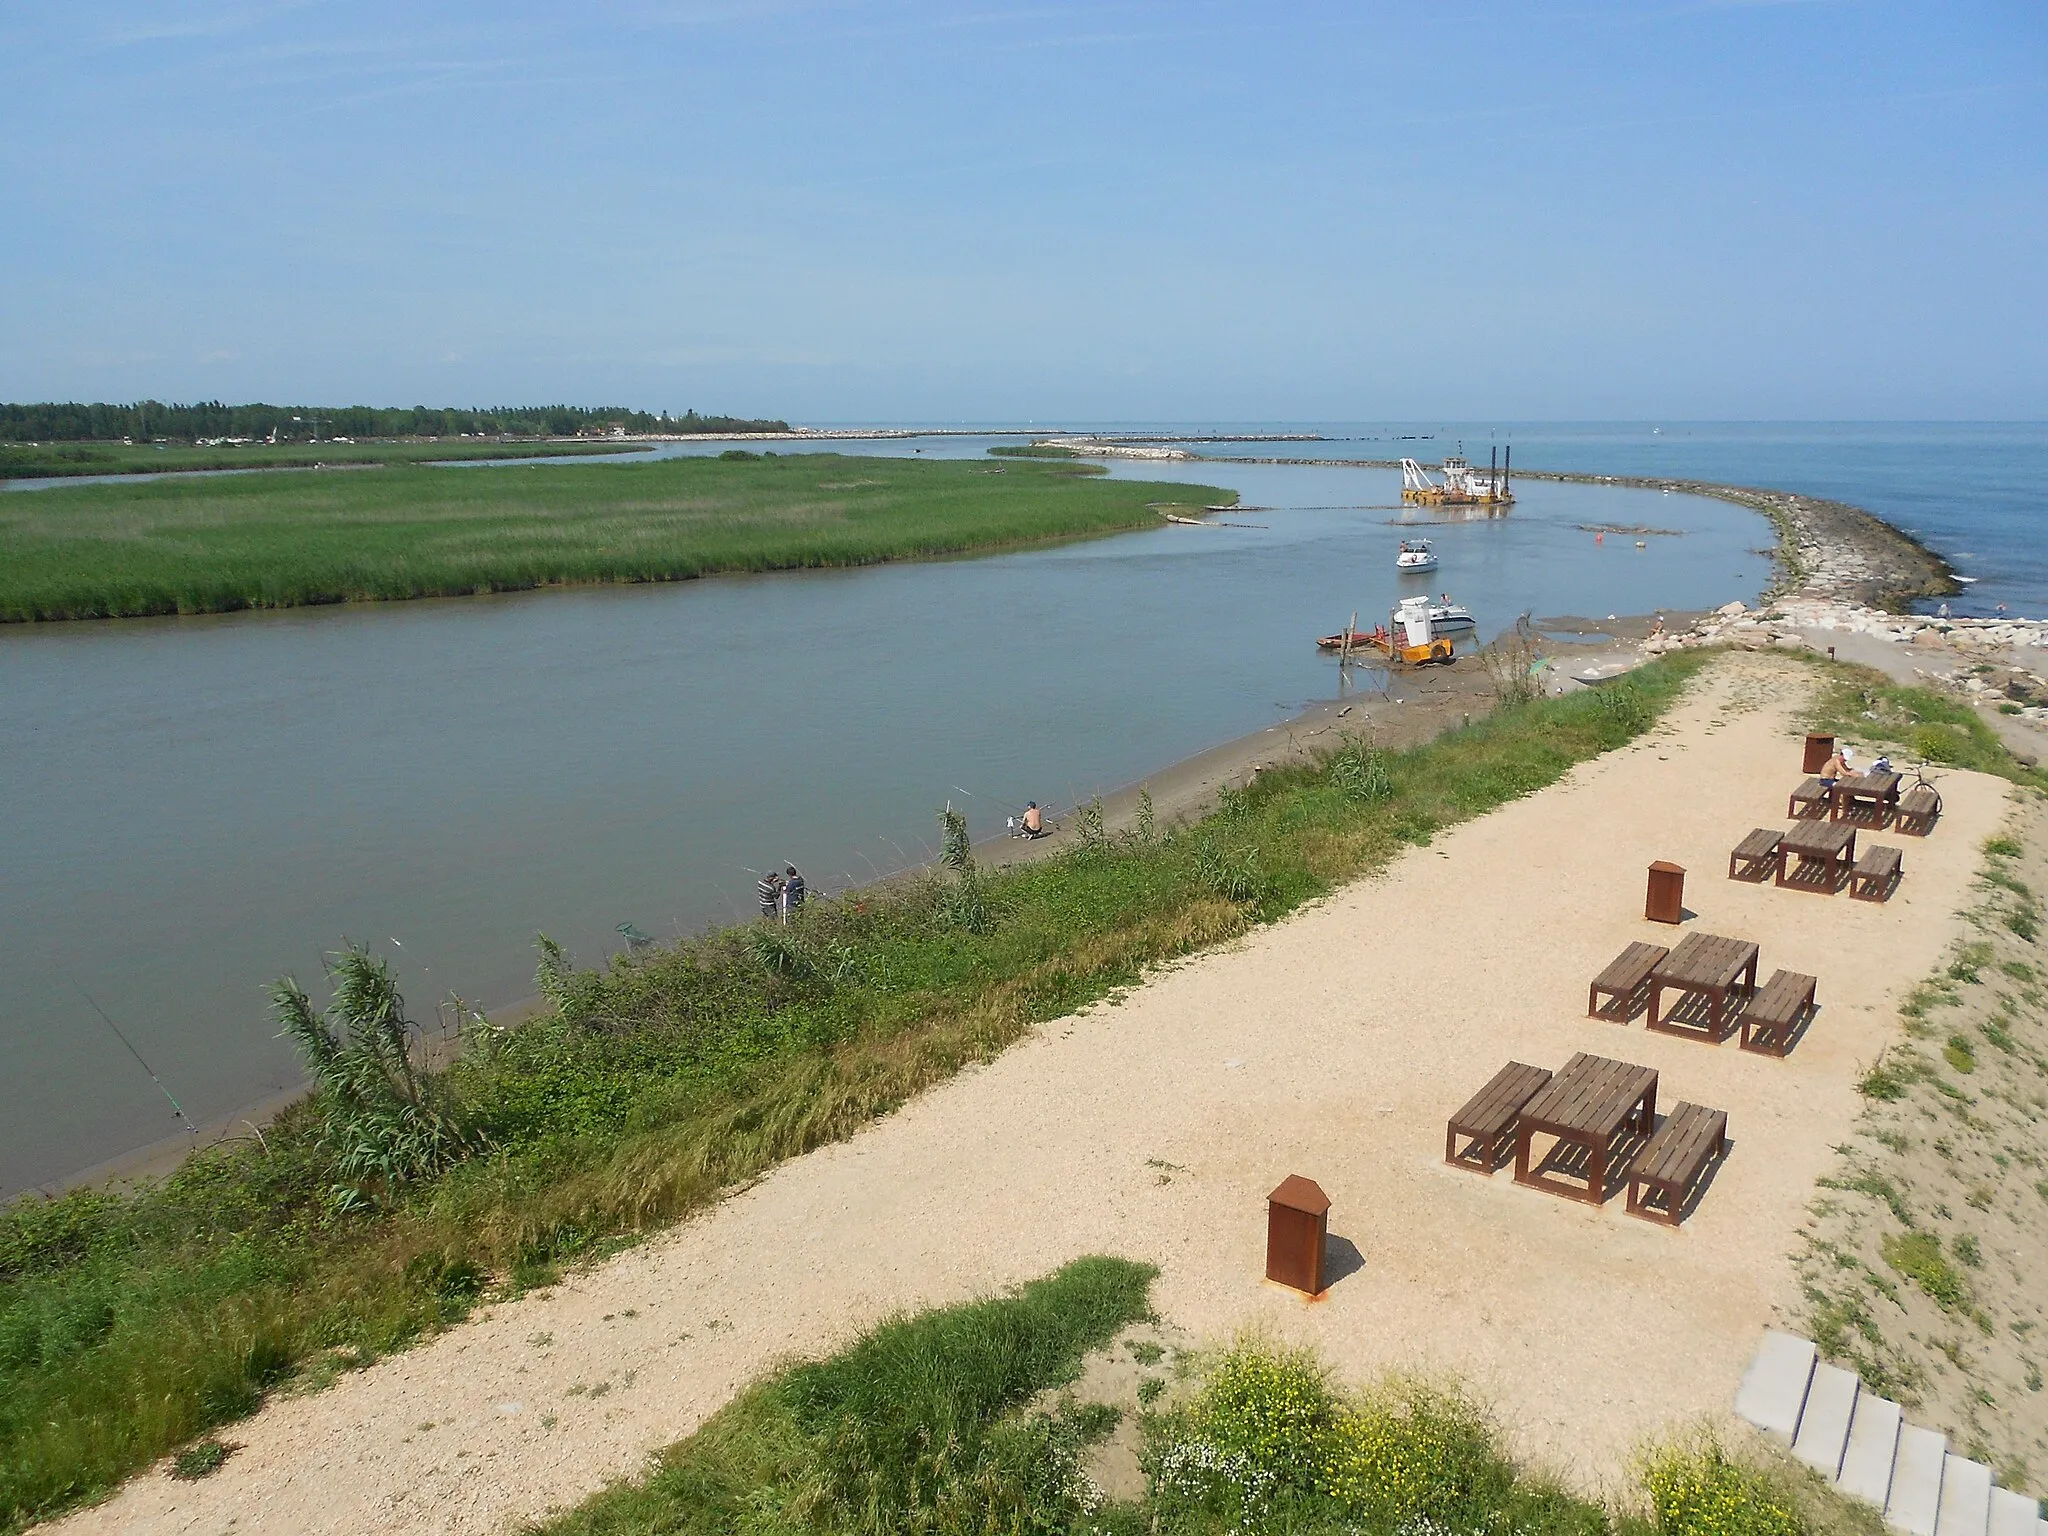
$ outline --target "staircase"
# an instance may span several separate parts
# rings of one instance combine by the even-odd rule
[[[2048,1536],[2039,1501],[1995,1486],[1991,1469],[1948,1451],[1943,1434],[1905,1423],[1899,1406],[1863,1389],[1857,1374],[1820,1362],[1812,1341],[1769,1330],[1744,1376],[1735,1401],[1735,1413],[1790,1448],[1794,1456],[1830,1478],[1840,1490],[1879,1507],[1892,1527],[1911,1536]]]

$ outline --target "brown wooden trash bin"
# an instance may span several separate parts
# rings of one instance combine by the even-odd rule
[[[1682,921],[1685,868],[1668,862],[1658,860],[1649,866],[1645,916],[1647,920],[1677,925]]]
[[[1832,734],[1810,733],[1805,736],[1804,754],[1802,772],[1810,775],[1818,773],[1827,763],[1834,752],[1836,739]]]
[[[1314,1296],[1323,1290],[1324,1256],[1329,1199],[1314,1181],[1298,1175],[1291,1175],[1269,1194],[1267,1279]]]

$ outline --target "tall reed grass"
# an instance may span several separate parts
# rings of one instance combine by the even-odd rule
[[[1105,479],[1092,467],[1024,462],[1003,465],[803,454],[739,459],[680,458],[641,464],[551,465],[458,469],[411,466],[346,472],[204,477],[58,488],[0,497],[0,622],[208,612],[510,591],[557,584],[673,581],[717,573],[868,564],[1083,537],[1158,523],[1150,502],[1213,500],[1225,494],[1208,488]]]
[[[1701,656],[1672,656],[1599,693],[1511,706],[1425,746],[1381,753],[1353,743],[1323,763],[1271,771],[1197,825],[1093,840],[1062,858],[995,871],[948,872],[810,907],[769,944],[750,926],[580,971],[544,942],[539,979],[554,1006],[528,1026],[480,1037],[442,1085],[465,1126],[491,1148],[365,1212],[340,1211],[327,1196],[337,1177],[318,1104],[301,1106],[256,1142],[199,1155],[159,1186],[17,1203],[0,1213],[0,1523],[18,1524],[99,1492],[130,1470],[248,1409],[276,1381],[349,1369],[458,1317],[486,1286],[498,1294],[550,1279],[561,1262],[602,1251],[697,1208],[735,1181],[855,1130],[970,1063],[989,1058],[1034,1026],[1139,979],[1147,967],[1248,931],[1458,823],[1553,782],[1572,765],[1627,742],[1669,705]]]

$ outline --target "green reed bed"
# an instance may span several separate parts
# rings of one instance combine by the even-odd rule
[[[0,497],[0,621],[112,617],[472,594],[571,583],[669,581],[718,573],[869,564],[1076,538],[1157,524],[1153,503],[1211,501],[1225,494],[1205,487],[1111,480],[1092,467],[1035,463],[926,462],[811,454],[772,456],[737,451],[724,456],[623,464],[454,469],[420,466],[61,487]]]
[[[1124,1325],[1144,1318],[1151,1270],[1117,1258],[1084,1258],[1011,1294],[892,1320],[826,1360],[789,1367],[753,1385],[688,1438],[666,1449],[643,1477],[615,1484],[566,1513],[529,1528],[528,1536],[616,1536],[643,1532],[852,1536],[985,1536],[989,1533],[1097,1536],[1236,1536],[1240,1533],[1371,1533],[1382,1536],[1798,1536],[1825,1531],[1874,1535],[1878,1527],[1787,1464],[1742,1464],[1705,1439],[1646,1454],[1616,1508],[1575,1495],[1512,1462],[1487,1418],[1457,1391],[1395,1380],[1362,1394],[1338,1390],[1312,1357],[1249,1340],[1213,1358],[1177,1362],[1151,1378],[1155,1389],[1179,1374],[1170,1394],[1121,1404],[1077,1401],[1069,1391],[1086,1353],[1111,1343]],[[1089,1448],[1129,1413],[1139,1421],[1144,1492],[1113,1503],[1089,1475]]]
[[[616,454],[641,450],[641,443],[575,443],[453,438],[449,439],[221,445],[88,442],[0,443],[0,479],[63,477],[346,465],[354,466]]]
[[[402,1106],[360,1114],[361,1094],[315,1098],[252,1141],[198,1155],[167,1181],[129,1192],[18,1202],[0,1213],[0,1526],[66,1506],[248,1408],[284,1381],[317,1382],[455,1319],[479,1299],[550,1281],[560,1262],[597,1253],[692,1210],[777,1161],[845,1136],[972,1061],[988,1059],[1033,1026],[1138,980],[1147,968],[1270,921],[1451,825],[1533,791],[1648,728],[1704,657],[1668,657],[1597,693],[1513,705],[1427,745],[1384,754],[1357,740],[1316,765],[1272,771],[1196,825],[1089,838],[1059,858],[986,873],[964,866],[810,907],[790,929],[749,925],[583,971],[544,941],[539,983],[556,1006],[515,1031],[474,1027],[466,1053],[430,1096],[468,1154],[434,1176],[379,1181],[378,1139]]]

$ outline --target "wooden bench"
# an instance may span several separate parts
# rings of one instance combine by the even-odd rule
[[[1740,876],[1756,879],[1768,878],[1776,873],[1780,842],[1784,834],[1775,828],[1756,828],[1730,853],[1729,878],[1738,878],[1738,865],[1745,866]]]
[[[1504,1148],[1513,1144],[1513,1132],[1519,1114],[1527,1103],[1551,1081],[1552,1073],[1546,1069],[1511,1061],[1448,1121],[1445,1162],[1491,1175],[1502,1165]],[[1455,1146],[1459,1136],[1469,1137],[1471,1144],[1461,1153]]]
[[[1930,787],[1923,785],[1902,796],[1898,803],[1892,830],[1909,835],[1926,836],[1941,813],[1942,801],[1939,793]]]
[[[1829,815],[1832,805],[1832,791],[1822,786],[1818,777],[1809,777],[1791,793],[1788,804],[1788,816],[1795,819],[1821,818]]]
[[[1707,1166],[1726,1152],[1726,1112],[1680,1102],[1643,1148],[1628,1174],[1627,1210],[1630,1214],[1677,1227],[1682,1221],[1687,1197]],[[1661,1211],[1649,1202],[1660,1195],[1664,1203]]]
[[[1882,902],[1887,900],[1902,872],[1902,851],[1896,847],[1872,845],[1865,850],[1852,869],[1849,884],[1849,891],[1852,898]]]
[[[1781,1057],[1789,1054],[1800,1026],[1815,1004],[1816,977],[1779,969],[1751,1000],[1740,1018],[1740,1048]]]
[[[1588,1016],[1599,1016],[1598,998],[1604,993],[1621,1005],[1621,1021],[1626,1022],[1636,993],[1645,983],[1654,969],[1670,953],[1665,947],[1646,942],[1636,942],[1631,944],[1590,983]]]

